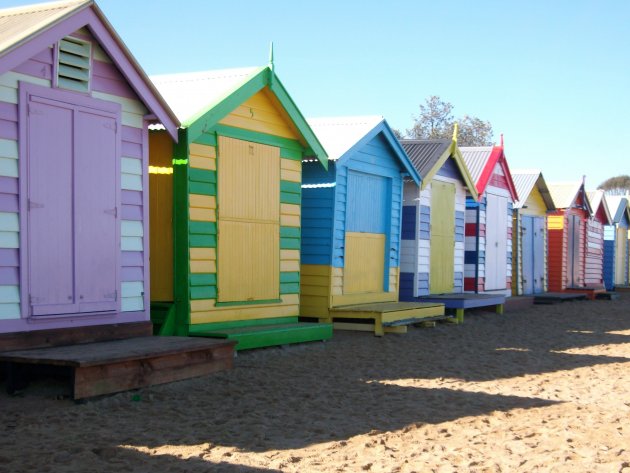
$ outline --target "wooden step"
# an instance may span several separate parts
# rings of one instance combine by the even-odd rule
[[[210,328],[198,331],[190,332],[190,336],[199,337],[221,338],[236,341],[236,350],[241,350],[306,342],[327,340],[332,338],[332,325],[328,323],[295,322],[282,324],[275,323],[266,325],[255,324],[229,328]]]
[[[350,305],[337,307],[330,309],[331,318],[339,323],[344,323],[343,329],[349,329],[353,326],[341,321],[344,319],[360,319],[373,322],[375,336],[381,336],[389,330],[384,330],[387,328],[405,326],[429,320],[434,320],[446,318],[444,311],[444,305],[440,303],[396,302],[386,302],[382,303],[377,303]],[[395,331],[400,333],[403,331]]]
[[[234,352],[234,342],[227,340],[197,339],[182,337],[136,337],[122,340],[14,351],[0,353],[0,361],[6,362],[8,367],[7,391],[11,394],[28,383],[29,366],[36,365],[53,369],[61,367],[66,369],[72,382],[72,398],[80,399],[108,394],[205,375],[220,370],[232,368]]]

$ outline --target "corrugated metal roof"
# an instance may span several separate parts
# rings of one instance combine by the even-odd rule
[[[74,0],[70,1],[66,1],[47,3],[43,3],[0,10],[0,56],[12,50],[30,38],[31,35],[47,27],[52,25],[76,11],[93,3],[91,0]]]
[[[540,170],[516,170],[511,172],[513,180],[519,199],[519,200],[514,203],[514,209],[522,208],[530,194],[534,188],[541,174]]]
[[[560,182],[547,184],[552,197],[555,207],[559,209],[565,209],[570,207],[574,201],[583,183],[580,181],[573,182]]]
[[[149,76],[151,80],[165,99],[182,123],[187,122],[203,111],[207,110],[240,87],[252,76],[262,69],[258,67],[249,67],[186,73],[170,74]]]
[[[612,196],[606,195],[606,198],[614,223],[619,223],[623,216],[624,212],[626,212],[628,207],[628,199],[623,196]]]
[[[434,167],[441,157],[449,148],[453,142],[451,139],[438,139],[434,140],[399,140],[403,148],[411,160],[414,166],[420,175],[424,179]]]
[[[594,212],[596,212],[599,207],[602,203],[602,201],[604,197],[604,191],[602,190],[596,190],[594,191],[587,191],[587,196]]]
[[[379,124],[383,121],[383,116],[350,116],[346,117],[331,117],[309,118],[306,120],[315,133],[317,137],[329,155],[329,160],[335,161],[340,158],[359,141]]]
[[[477,185],[484,169],[493,151],[493,146],[485,146],[483,147],[461,147],[459,148],[465,163],[476,186]]]

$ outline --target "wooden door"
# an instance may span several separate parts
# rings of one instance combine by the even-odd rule
[[[485,290],[493,290],[506,289],[507,279],[507,197],[492,194],[488,194],[486,208],[486,237],[485,260]]]
[[[244,302],[274,300],[279,299],[280,259],[280,157],[279,148],[225,137],[219,137],[217,166],[218,194],[217,201],[218,209],[217,276],[218,290],[217,301],[222,302]]]
[[[534,261],[535,257],[534,250],[534,218],[530,216],[521,216],[521,266],[522,276],[523,294],[532,294],[534,291]]]
[[[534,259],[533,270],[533,293],[536,294],[544,293],[545,272],[545,217],[533,217],[533,255]]]
[[[618,226],[615,231],[616,232],[615,239],[615,259],[614,263],[615,267],[615,285],[626,285],[627,267],[627,253],[626,249],[627,245],[627,228]]]
[[[455,184],[443,182],[433,180],[431,187],[431,214],[430,247],[430,294],[452,293],[454,286],[454,258],[455,236]]]
[[[567,287],[578,287],[579,283],[580,267],[580,238],[581,222],[579,216],[575,215],[568,215],[567,241]]]
[[[346,202],[346,217],[343,290],[344,294],[361,293],[381,293],[387,291],[389,265],[387,260],[388,230],[391,223],[391,185],[388,178],[384,177],[355,171],[348,171]]]

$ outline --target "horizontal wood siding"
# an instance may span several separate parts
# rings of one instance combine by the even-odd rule
[[[565,213],[561,210],[557,210],[550,213],[547,219],[548,249],[548,290],[552,292],[557,291],[563,291],[566,287],[566,275],[567,265],[566,261],[567,249],[567,238],[566,229],[568,225]]]
[[[304,186],[302,190],[302,230],[301,253],[303,265],[325,265],[330,266],[332,262],[333,246],[333,224],[336,170],[334,162],[329,162],[328,172],[317,162],[312,161],[303,163],[302,171]],[[313,188],[309,186],[326,186]]]
[[[300,283],[301,287],[300,298],[300,315],[310,317],[326,318],[329,314],[328,310],[330,306],[332,266],[320,265],[302,264],[300,272]]]
[[[585,285],[597,287],[603,285],[603,254],[604,256],[603,226],[601,222],[594,218],[587,219],[586,232],[585,259]]]

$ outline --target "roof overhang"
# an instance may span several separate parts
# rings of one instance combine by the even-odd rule
[[[516,190],[505,156],[503,146],[494,146],[490,155],[477,182],[476,188],[479,195],[483,195],[489,182],[497,162],[501,167],[507,182],[509,192],[513,201],[519,200]]]

